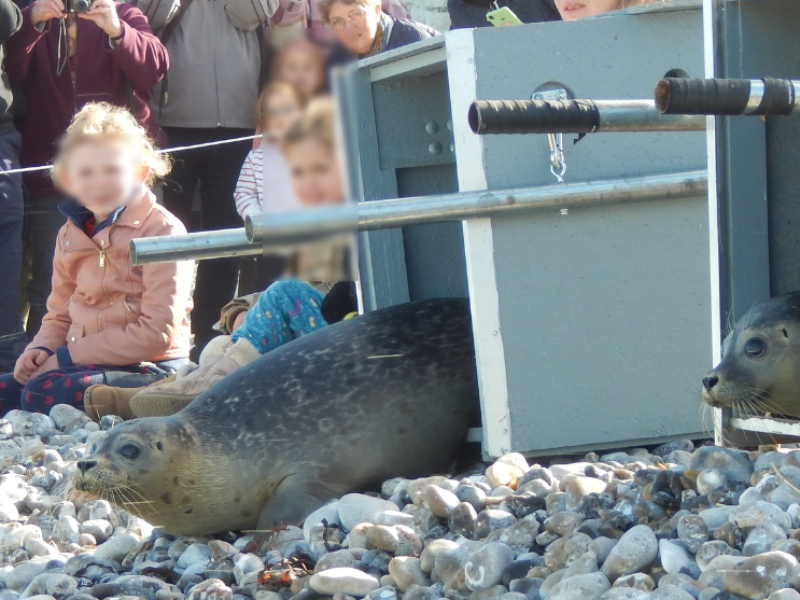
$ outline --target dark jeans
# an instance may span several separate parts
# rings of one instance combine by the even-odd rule
[[[501,7],[508,6],[523,23],[530,23],[560,20],[560,16],[552,0],[498,0],[497,4]],[[448,0],[447,6],[451,21],[451,29],[486,27],[492,26],[486,18],[487,12],[494,10],[494,6],[477,6],[461,0]]]
[[[155,364],[147,363],[125,366],[112,366],[80,365],[52,370],[32,378],[23,386],[15,380],[12,373],[0,375],[0,416],[13,409],[17,409],[48,414],[53,406],[59,404],[70,404],[82,409],[86,389],[93,385],[110,385],[123,388],[134,388],[143,387],[165,378],[176,371],[187,360],[179,359]]]
[[[25,205],[23,270],[21,279],[22,293],[22,300],[20,304],[23,317],[27,312],[27,321],[26,332],[31,339],[38,333],[43,318],[47,312],[46,303],[51,291],[53,270],[53,262],[58,231],[66,223],[66,218],[57,208],[66,200],[62,197],[47,197],[43,198],[27,198]]]
[[[0,136],[0,263],[3,273],[4,285],[0,286],[0,372],[13,369],[16,360],[27,344],[27,340],[19,313],[20,295],[19,281],[21,276],[23,216],[24,204],[21,178],[20,174],[10,175],[2,175],[2,171],[15,169],[19,167],[20,134],[13,131]]]
[[[177,153],[174,157],[175,163],[164,190],[164,206],[184,223],[189,231],[225,229],[241,226],[241,219],[235,209],[233,194],[244,159],[252,147],[252,140]],[[194,307],[191,320],[195,346],[192,356],[197,356],[209,340],[217,334],[211,328],[219,319],[220,309],[236,295],[240,259],[218,259],[199,262],[194,295]],[[213,129],[193,128],[164,128],[171,147],[182,146],[229,138],[242,137],[253,134],[253,130],[222,128]],[[200,206],[199,214],[193,214],[195,190],[199,190]]]

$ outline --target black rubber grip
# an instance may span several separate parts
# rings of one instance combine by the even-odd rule
[[[726,115],[789,115],[794,107],[794,86],[790,80],[766,78],[761,80],[764,85],[764,93],[758,105],[749,112],[747,107],[751,96],[751,79],[701,79],[667,78],[658,82],[655,92],[655,101],[657,109],[663,114]]]
[[[758,109],[751,114],[758,115],[787,115],[791,114],[794,108],[795,98],[794,84],[788,79],[763,78],[765,89],[764,97],[762,102]]]
[[[556,100],[552,101],[534,100],[503,100],[501,101],[476,101],[469,107],[468,118],[469,124],[473,132],[479,134],[530,134],[553,133],[591,133],[597,129],[599,122],[599,111],[592,100]]]

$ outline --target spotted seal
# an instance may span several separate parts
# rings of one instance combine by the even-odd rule
[[[702,399],[714,408],[729,407],[748,413],[769,413],[775,416],[788,416],[800,418],[800,292],[795,292],[787,295],[773,298],[751,308],[737,323],[723,343],[721,362],[703,379]]]
[[[113,428],[79,464],[73,487],[109,501],[176,535],[195,536],[230,530],[267,529],[284,524],[298,524],[317,507],[350,491],[375,489],[382,481],[395,476],[413,477],[447,471],[478,411],[474,350],[467,300],[437,299],[390,307],[321,329],[271,352],[219,382],[174,416],[136,419]]]

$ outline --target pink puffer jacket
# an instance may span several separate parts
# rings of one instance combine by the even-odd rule
[[[60,364],[66,349],[72,364],[126,365],[143,362],[154,362],[189,357],[189,331],[187,315],[191,307],[191,290],[194,270],[192,262],[169,263],[133,266],[130,260],[129,248],[131,240],[144,237],[185,234],[186,230],[179,220],[156,203],[154,195],[148,191],[142,197],[131,201],[112,224],[100,230],[91,238],[71,219],[59,230],[54,261],[52,292],[47,302],[47,312],[39,332],[27,348],[43,348],[58,355]]]

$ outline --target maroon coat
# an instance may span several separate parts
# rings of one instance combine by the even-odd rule
[[[116,5],[123,32],[122,40],[112,48],[107,34],[91,21],[78,19],[75,59],[75,83],[74,90],[69,65],[57,74],[60,28],[57,19],[49,20],[40,32],[32,23],[30,6],[23,11],[23,28],[6,43],[5,69],[11,79],[21,83],[27,100],[28,113],[22,133],[21,165],[26,166],[44,165],[52,161],[56,143],[68,126],[74,113],[88,102],[105,101],[118,106],[128,107],[126,79],[131,82],[133,112],[152,137],[157,138],[158,129],[148,107],[151,89],[164,75],[168,67],[168,56],[165,47],[153,33],[143,13],[132,5],[121,3]],[[31,197],[46,197],[55,193],[47,172],[27,173],[24,180]],[[62,42],[62,60],[67,51]]]

